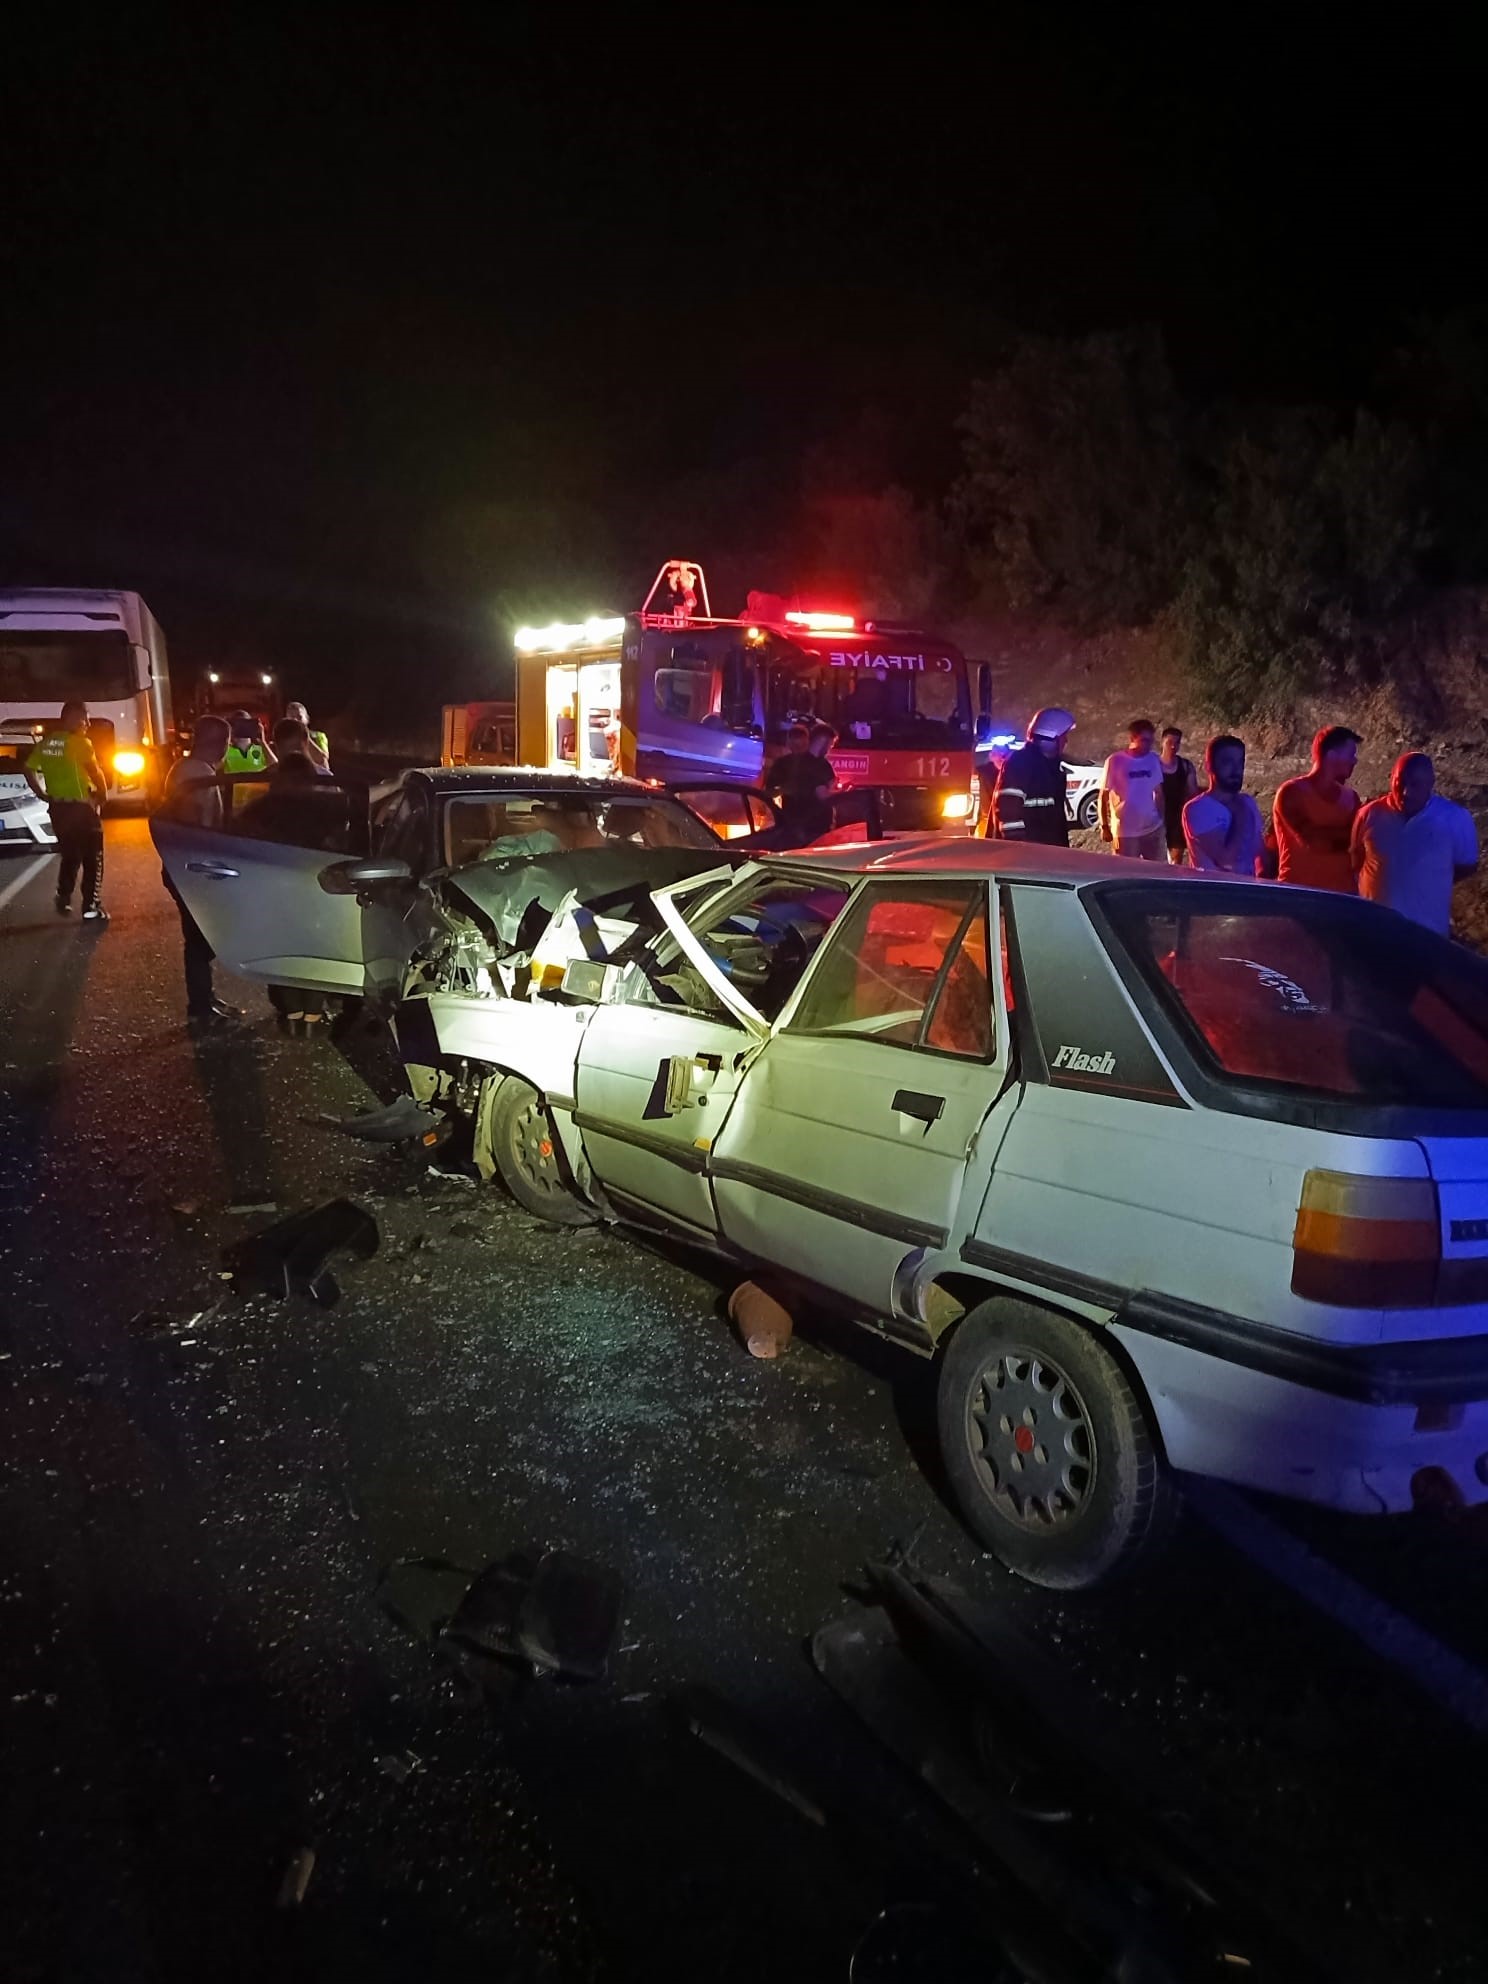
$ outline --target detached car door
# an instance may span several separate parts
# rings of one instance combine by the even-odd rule
[[[996,1107],[1007,1085],[1008,1037],[1002,1002],[997,898],[982,881],[903,880],[864,883],[836,925],[790,1008],[750,1063],[710,1160],[719,1225],[724,1238],[745,1255],[781,1267],[884,1316],[892,1310],[894,1284],[909,1255],[945,1248],[956,1225],[968,1166],[979,1141],[1002,1134],[1012,1110]],[[993,1156],[984,1146],[978,1154],[979,1173]]]
[[[330,894],[321,885],[321,873],[338,858],[347,859],[368,852],[367,789],[323,777],[289,788],[255,773],[219,779],[223,816],[220,828],[192,824],[163,810],[151,819],[151,835],[170,879],[224,967],[256,983],[359,996],[369,990],[368,931],[385,934],[386,912],[364,908],[354,893]]]
[[[576,1072],[576,1118],[592,1169],[621,1211],[645,1213],[700,1238],[717,1234],[709,1172],[712,1147],[748,1066],[768,1041],[771,1021],[792,993],[848,894],[843,882],[753,866],[734,885],[726,869],[653,893],[670,933],[652,944],[632,971],[624,1000],[600,1006],[583,1037]],[[684,920],[684,899],[700,905]]]

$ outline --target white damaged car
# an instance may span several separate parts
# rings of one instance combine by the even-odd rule
[[[1488,1499],[1488,964],[1370,903],[1274,885],[1146,870],[1100,857],[941,839],[772,858],[685,877],[630,905],[618,934],[591,928],[548,978],[528,971],[515,998],[500,983],[488,927],[443,953],[396,1015],[404,1051],[479,1117],[478,1150],[525,1204],[563,1220],[611,1216],[671,1232],[776,1275],[939,1364],[939,1431],[946,1469],[966,1520],[1006,1564],[1050,1586],[1086,1586],[1129,1564],[1162,1530],[1175,1472],[1189,1471],[1361,1513],[1405,1509],[1421,1496]]]

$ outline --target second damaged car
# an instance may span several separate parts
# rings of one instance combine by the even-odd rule
[[[663,1229],[774,1275],[938,1363],[938,1427],[946,1473],[967,1522],[1007,1565],[1048,1586],[1088,1586],[1130,1565],[1160,1536],[1185,1470],[1361,1513],[1488,1499],[1488,966],[1373,904],[1274,885],[1133,870],[1114,860],[986,842],[907,842],[704,869],[625,903],[619,931],[568,929],[549,977],[534,946],[516,999],[491,982],[497,947],[471,920],[464,981],[447,974],[399,1012],[400,1035],[478,1110],[482,1149],[527,1204],[563,1220],[608,1216]]]

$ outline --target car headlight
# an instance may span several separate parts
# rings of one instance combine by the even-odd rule
[[[146,760],[140,752],[132,750],[124,750],[114,753],[113,766],[116,774],[125,778],[137,777],[144,771]]]
[[[973,799],[969,792],[950,793],[944,800],[941,808],[942,818],[949,820],[958,820],[967,818],[972,811]]]

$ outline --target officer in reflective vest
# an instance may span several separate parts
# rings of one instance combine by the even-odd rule
[[[277,762],[274,754],[263,738],[260,720],[241,709],[230,717],[230,741],[221,766],[224,773],[260,772]]]
[[[329,772],[328,740],[325,731],[311,728],[306,707],[302,702],[291,702],[286,705],[286,719],[296,721],[305,727],[311,748],[309,756],[319,772]]]
[[[33,791],[46,800],[61,859],[56,896],[58,914],[70,914],[72,890],[82,870],[83,921],[104,926],[110,921],[100,902],[103,861],[103,836],[99,809],[107,797],[107,784],[89,736],[86,704],[71,700],[62,707],[57,727],[30,751],[22,771]]]

